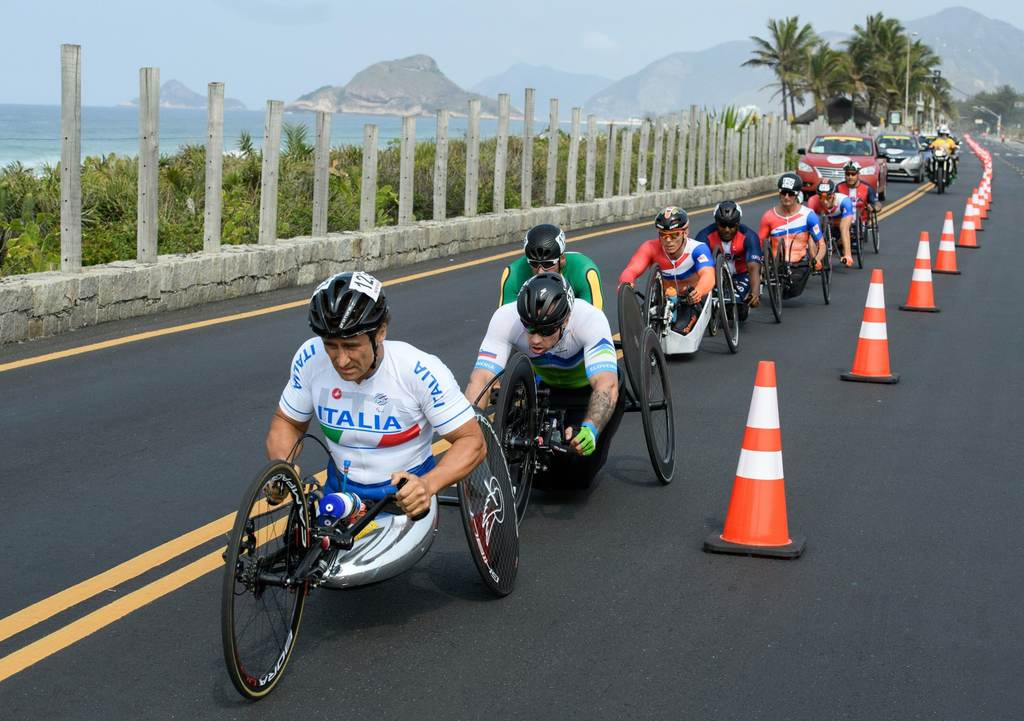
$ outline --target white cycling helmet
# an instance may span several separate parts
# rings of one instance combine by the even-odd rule
[[[949,127],[945,125],[940,125],[937,130],[938,135],[949,135],[950,131]]]

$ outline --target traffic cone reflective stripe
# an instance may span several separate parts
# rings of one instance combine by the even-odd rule
[[[784,485],[781,438],[777,399],[775,364],[770,361],[760,361],[758,368],[726,521],[722,533],[713,533],[704,541],[704,550],[712,552],[785,558],[797,558],[805,547],[805,538],[789,534]]]
[[[975,231],[982,231],[983,227],[982,220],[977,209],[973,204],[969,202],[965,209],[964,217],[973,221]]]
[[[918,248],[908,296],[905,304],[899,306],[900,309],[906,311],[937,312],[941,310],[935,305],[930,256],[929,237],[926,231],[920,232]]]
[[[882,269],[873,269],[860,330],[856,352],[851,371],[840,376],[842,380],[863,382],[886,383],[898,383],[899,375],[891,372],[889,358],[885,312],[883,274]]]
[[[956,245],[960,247],[971,248],[980,248],[980,244],[977,241],[973,218],[974,216],[969,217],[965,215],[961,228],[959,239]]]
[[[956,245],[951,237],[947,238],[944,234],[939,242],[935,266],[932,271],[933,273],[946,274],[960,274],[957,265],[955,249]],[[973,235],[973,225],[971,231]]]

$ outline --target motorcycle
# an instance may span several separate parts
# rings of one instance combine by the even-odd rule
[[[932,182],[935,184],[938,194],[943,194],[950,181],[952,166],[952,159],[947,150],[940,148],[935,148],[932,153],[929,171]]]

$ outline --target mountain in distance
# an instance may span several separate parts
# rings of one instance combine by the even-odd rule
[[[287,110],[311,110],[386,115],[429,115],[446,108],[456,115],[468,114],[468,102],[472,99],[480,99],[482,115],[497,116],[498,102],[494,99],[464,90],[444,75],[433,58],[420,54],[396,60],[378,62],[355,74],[349,82],[342,86],[325,86],[301,96],[287,106]],[[513,109],[510,115],[521,117],[521,113]]]
[[[919,32],[921,40],[930,46],[942,60],[942,74],[958,92],[953,92],[956,98],[994,89],[1003,84],[1010,84],[1019,91],[1024,90],[1024,31],[1009,23],[987,17],[967,7],[950,7],[929,16],[904,23],[908,30]]]
[[[160,107],[176,109],[207,109],[207,96],[194,92],[178,80],[171,79],[162,84],[160,90]],[[224,110],[246,110],[245,105],[239,100],[225,97],[224,102]],[[135,106],[140,102],[137,96],[129,104]]]
[[[494,98],[500,93],[511,93],[513,102],[521,103],[524,89],[530,87],[535,89],[535,117],[547,118],[550,97],[559,98],[559,115],[563,118],[570,118],[572,107],[584,107],[589,97],[612,84],[613,80],[599,75],[572,73],[546,66],[517,63],[501,73],[484,79],[471,88],[475,92]]]
[[[763,87],[774,82],[774,74],[765,68],[740,67],[751,55],[755,45],[748,39],[723,43],[702,51],[673,53],[655,61],[639,71],[594,94],[585,103],[586,110],[608,118],[626,118],[677,111],[693,104],[712,107],[752,104],[767,112],[780,112],[780,98],[772,96],[775,90]],[[1008,23],[992,19],[966,7],[951,7],[926,17],[902,22],[910,32],[919,32],[921,40],[930,46],[942,60],[942,74],[955,87],[954,98],[993,89],[1005,83],[1024,90],[1024,31]],[[834,47],[843,51],[842,41],[851,36],[853,23],[864,25],[862,17],[850,21],[850,28],[818,33]]]
[[[651,63],[639,71],[616,82],[591,96],[584,105],[588,113],[594,113],[603,118],[621,119],[678,111],[692,104],[707,106],[740,105],[757,105],[764,109],[780,103],[771,99],[774,90],[761,88],[775,81],[773,73],[767,69],[740,67],[750,57],[754,46],[748,39],[723,43],[701,51],[685,51],[670,54]]]

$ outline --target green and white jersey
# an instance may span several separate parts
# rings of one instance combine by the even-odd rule
[[[604,309],[601,288],[600,273],[595,263],[586,255],[576,252],[566,252],[565,257],[565,264],[560,273],[570,285],[576,298],[581,298],[600,310]],[[514,303],[523,284],[533,276],[533,272],[525,256],[505,267],[501,275],[499,305]]]
[[[480,348],[475,366],[497,374],[503,370],[514,348],[528,357],[535,372],[546,385],[556,388],[581,388],[589,385],[589,380],[593,375],[603,372],[617,373],[617,358],[608,321],[604,313],[582,299],[575,299],[569,321],[558,343],[548,351],[534,356],[530,351],[526,331],[519,317],[515,304],[507,304],[498,308],[493,315]]]

